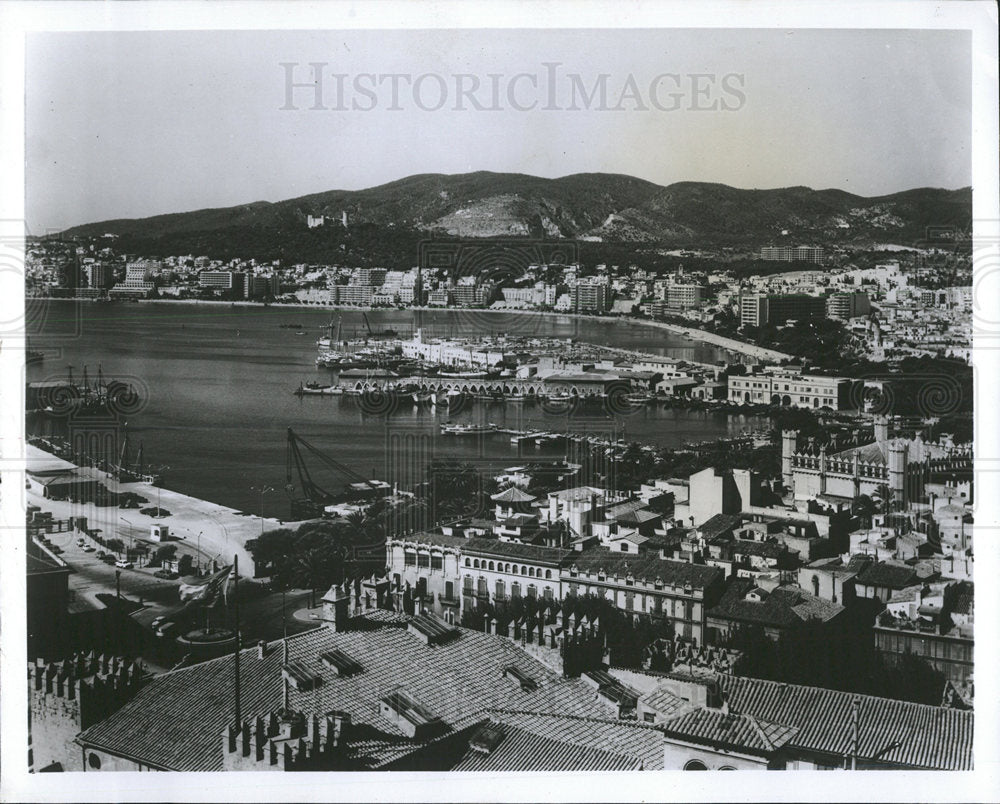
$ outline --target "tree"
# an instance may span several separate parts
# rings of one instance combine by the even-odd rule
[[[176,556],[177,549],[176,545],[169,544],[158,547],[154,554],[154,558],[159,562],[172,559]]]
[[[194,568],[194,564],[193,557],[188,554],[181,554],[178,564],[178,573],[183,576],[192,575]]]
[[[111,551],[120,555],[125,550],[125,544],[120,538],[112,538],[105,541],[105,546]]]

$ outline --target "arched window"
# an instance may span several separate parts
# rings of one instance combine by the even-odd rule
[[[90,753],[88,757],[88,763],[91,768],[98,770],[101,768],[101,761],[100,756],[94,753]]]
[[[522,565],[520,569],[520,574],[523,576],[527,574],[527,567],[523,565]]]
[[[471,563],[470,564],[470,560],[467,556],[465,559],[464,565],[467,567],[470,567]]]
[[[703,762],[699,760],[691,760],[685,764],[683,769],[686,771],[693,770],[703,771],[708,770],[707,766]]]
[[[535,571],[534,567],[530,567],[528,573],[529,577],[534,577],[535,575]]]
[[[493,561],[488,562],[488,568],[491,572],[495,570],[495,565]]]
[[[551,570],[547,569],[545,571],[545,579],[549,580],[553,577],[552,576]]]
[[[511,568],[511,565],[505,562],[504,567],[504,572],[509,573]]]
[[[473,563],[473,567],[477,569],[480,568],[480,563],[478,559],[475,559]]]
[[[818,576],[814,574],[812,577],[812,582],[813,592],[814,596],[819,597],[819,590],[820,584]]]

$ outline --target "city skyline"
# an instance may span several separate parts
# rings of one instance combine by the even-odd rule
[[[31,35],[27,46],[27,222],[33,234],[59,230],[83,223],[287,199],[316,192],[374,187],[418,173],[515,172],[551,178],[583,172],[627,174],[662,185],[696,180],[756,190],[789,187],[833,188],[868,197],[923,187],[961,188],[971,185],[971,39],[967,33],[943,31],[464,31],[78,33]],[[312,64],[321,64],[319,92],[305,85],[314,78]],[[580,58],[600,38],[599,58]]]

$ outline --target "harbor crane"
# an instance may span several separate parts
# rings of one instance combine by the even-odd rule
[[[366,478],[351,468],[331,457],[297,434],[289,427],[287,431],[286,472],[286,490],[290,498],[292,519],[310,518],[322,515],[324,506],[344,501],[369,499],[376,496],[387,494],[391,491],[391,486],[385,482]],[[310,472],[305,459],[306,454],[315,459],[325,472],[331,472],[343,482],[343,488],[338,491],[328,489],[316,482]]]

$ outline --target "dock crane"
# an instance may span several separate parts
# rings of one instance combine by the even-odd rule
[[[365,478],[353,469],[332,458],[298,435],[289,427],[287,431],[286,472],[286,490],[290,498],[292,519],[303,519],[322,515],[323,506],[354,499],[365,499],[389,493],[392,487],[385,482]],[[306,463],[304,452],[317,460],[324,469],[340,476],[345,481],[342,491],[333,491],[318,484],[313,478]],[[296,480],[302,496],[296,496]]]

